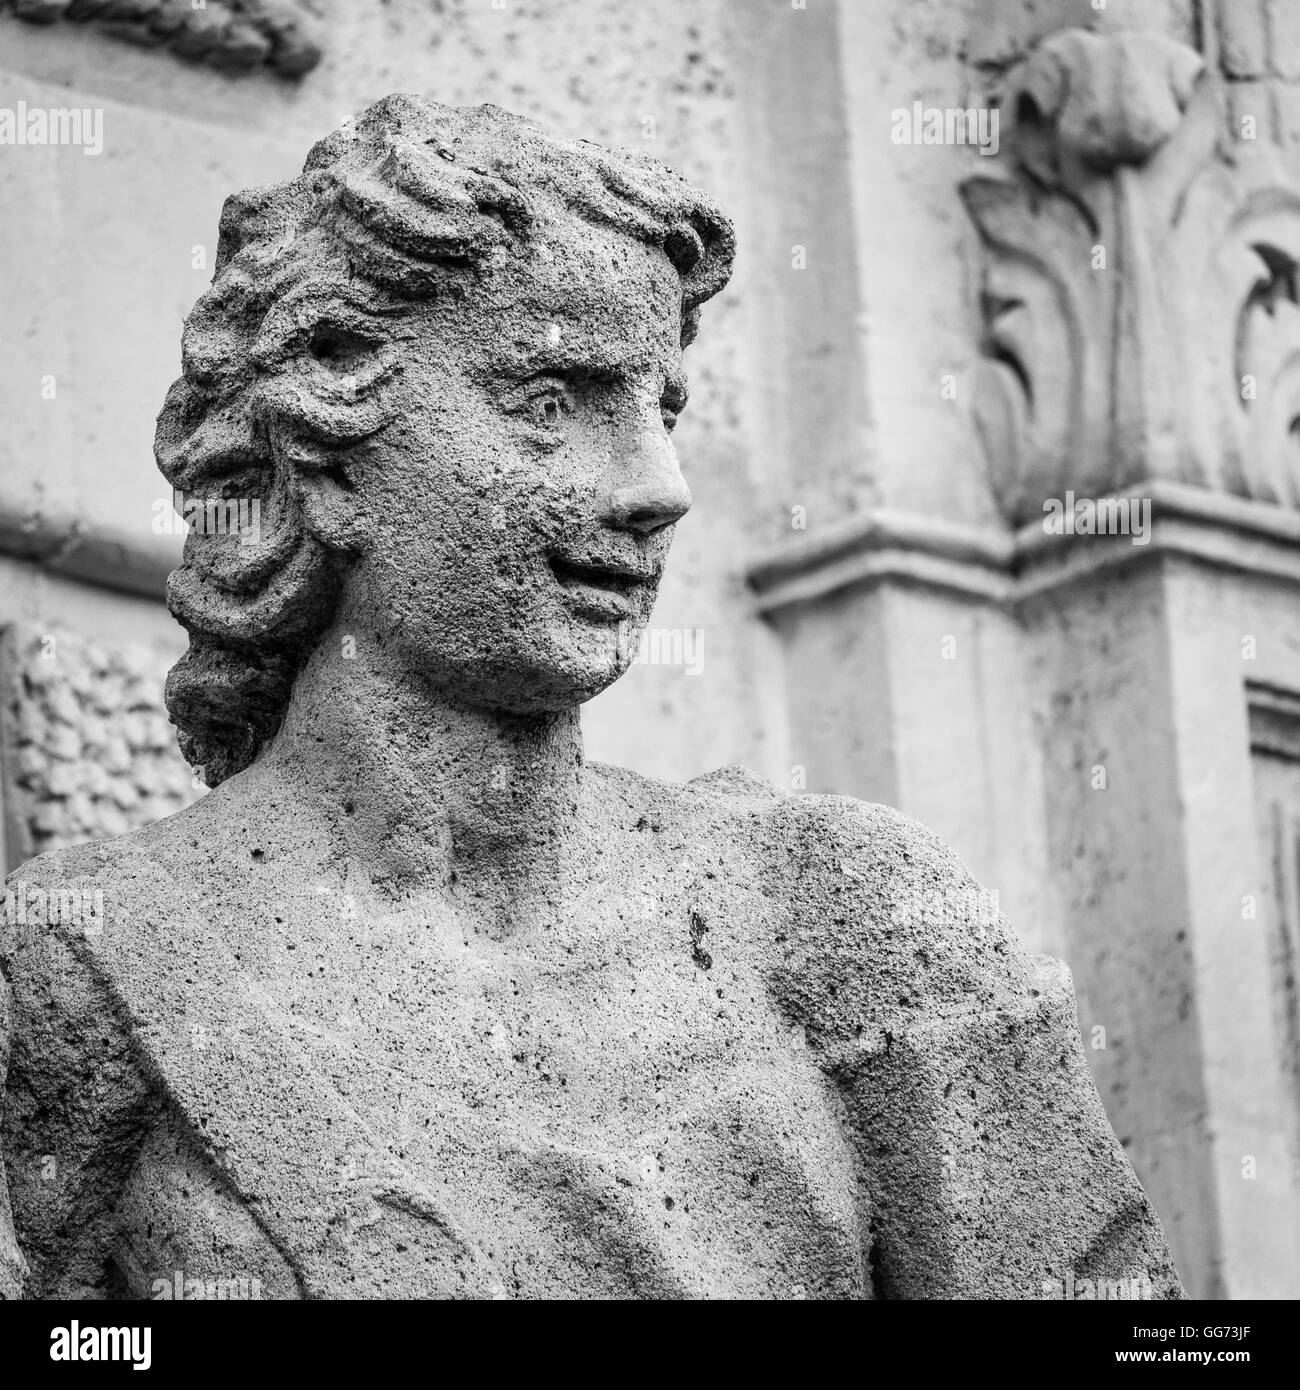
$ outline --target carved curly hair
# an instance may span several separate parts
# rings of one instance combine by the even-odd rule
[[[363,439],[388,423],[382,387],[402,366],[391,346],[391,320],[408,306],[528,240],[540,222],[567,216],[607,227],[662,248],[682,280],[682,345],[694,338],[700,305],[726,285],[735,242],[730,221],[713,202],[664,165],[643,154],[558,139],[537,124],[495,107],[457,108],[398,94],[379,102],[313,147],[299,178],[231,196],[224,205],[213,282],[185,322],[181,377],[170,389],[158,419],[155,448],[158,467],[173,488],[190,497],[258,499],[261,533],[254,539],[193,529],[167,588],[169,609],[190,635],[189,649],[168,676],[165,699],[185,756],[212,787],[248,766],[280,726],[296,674],[335,612],[346,557],[329,551],[304,525],[295,479],[305,470],[331,467],[331,452]],[[309,358],[331,370],[307,372]]]

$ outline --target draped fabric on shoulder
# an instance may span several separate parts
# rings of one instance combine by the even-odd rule
[[[871,1197],[870,1261],[877,1295],[896,1298],[1063,1298],[1091,1282],[1101,1298],[1181,1298],[1181,1288],[1157,1218],[1106,1117],[1084,1055],[1069,971],[1053,959],[1026,955],[988,895],[935,835],[895,811],[845,798],[790,798],[770,823],[782,846],[770,862],[800,864],[798,891],[790,892],[791,922],[773,977],[773,990],[786,1015],[802,1026],[841,1102]]]
[[[182,1210],[175,1260],[201,1279],[229,1274],[206,1246],[239,1243],[242,1264],[257,1263],[267,1297],[384,1296],[397,1286],[413,1298],[484,1292],[477,1250],[431,1193],[387,1153],[343,1093],[312,1066],[293,1040],[293,1020],[277,1014],[200,913],[177,912],[115,929],[110,904],[105,932],[93,939],[55,927],[21,936],[0,954],[29,1044],[17,1061],[7,1106],[30,1110],[34,1124],[11,1112],[5,1132],[23,1138],[24,1189],[15,1206],[42,1219],[25,1223],[42,1232],[66,1230],[66,1220],[52,1220],[51,1201],[61,1202],[63,1218],[76,1214],[88,1231],[80,1240],[27,1250],[33,1266],[29,1297],[144,1296],[160,1271],[129,1257],[149,1246],[131,1227],[133,1214],[157,1199],[130,1200],[142,1168],[153,1167],[148,1186],[166,1187],[162,1166],[178,1158],[191,1186],[203,1185],[207,1216],[187,1239],[184,1216],[196,1209],[197,1193]],[[129,1050],[133,1084],[107,1088],[86,1070],[87,1049],[58,1045],[58,1035],[76,1040],[88,1015],[79,1001],[94,997],[98,1029]],[[48,1146],[58,1167],[56,1181],[41,1183],[37,1152]],[[25,1263],[6,1226],[0,1226],[0,1250],[12,1249],[19,1272]],[[183,1131],[159,1158],[156,1131]],[[131,1268],[115,1270],[119,1289],[102,1270],[125,1257]],[[351,1237],[365,1227],[364,1258]],[[203,1018],[201,1044],[189,1025]],[[37,882],[39,860],[23,871]]]

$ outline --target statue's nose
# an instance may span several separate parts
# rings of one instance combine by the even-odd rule
[[[618,461],[620,479],[610,498],[608,519],[614,527],[647,536],[675,523],[688,511],[692,503],[691,495],[679,467],[675,451],[662,429],[646,429],[637,433]]]

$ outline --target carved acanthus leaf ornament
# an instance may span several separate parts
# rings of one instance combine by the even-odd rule
[[[1045,41],[1012,76],[1005,101],[1012,168],[1002,177],[975,176],[963,185],[963,198],[988,250],[983,287],[985,339],[974,406],[998,502],[1007,520],[1018,525],[1040,514],[1044,499],[1065,493],[1100,496],[1145,478],[1164,477],[1286,506],[1300,506],[1300,199],[1279,150],[1263,141],[1229,138],[1218,92],[1196,52],[1160,35],[1066,30]]]

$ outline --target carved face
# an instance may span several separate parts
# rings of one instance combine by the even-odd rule
[[[562,710],[589,699],[624,672],[651,611],[675,523],[691,500],[668,435],[686,398],[681,359],[681,282],[663,252],[618,234],[572,222],[533,243],[526,261],[503,256],[481,275],[465,274],[462,291],[412,309],[401,330],[401,370],[388,390],[395,421],[346,455],[344,469],[364,530],[345,590],[345,620],[437,691],[462,703],[523,714]]]

